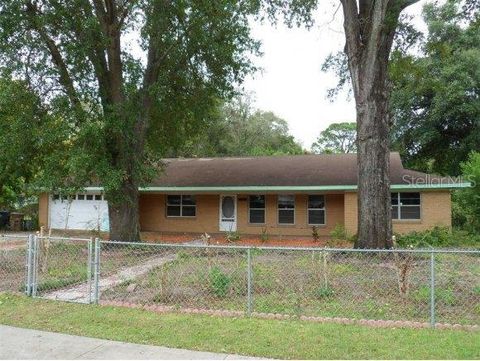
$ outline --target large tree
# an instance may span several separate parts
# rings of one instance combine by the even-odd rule
[[[0,64],[16,77],[23,79],[53,113],[61,113],[71,132],[68,141],[76,146],[76,151],[64,155],[70,162],[61,166],[70,171],[62,180],[63,183],[82,183],[92,178],[103,185],[109,202],[110,238],[120,240],[139,240],[138,211],[138,187],[149,179],[159,167],[158,143],[178,140],[176,128],[192,131],[203,122],[207,113],[219,98],[227,97],[235,84],[241,82],[246,74],[253,69],[248,54],[256,52],[258,45],[249,35],[249,16],[259,11],[256,1],[239,2],[235,0],[215,1],[107,0],[1,0],[0,5]]]
[[[343,7],[345,39],[346,37],[345,52],[356,105],[358,170],[358,238],[355,246],[361,248],[390,248],[392,244],[392,232],[389,170],[389,142],[391,122],[388,105],[389,101],[388,68],[390,53],[402,10],[418,0],[340,0]]]
[[[313,153],[321,154],[324,153],[356,153],[356,124],[351,122],[343,122],[341,123],[334,123],[330,125],[323,131],[320,134],[316,141],[312,144],[311,149]]]
[[[209,126],[202,129],[198,132],[181,148],[171,153],[172,156],[196,157],[231,156],[251,156],[274,155],[302,154],[303,150],[301,146],[289,132],[288,123],[271,112],[259,110],[254,105],[251,95],[238,95],[230,101],[221,104],[218,108],[216,113],[212,114],[209,122]]]
[[[415,53],[394,52],[390,66],[390,75],[393,87],[391,101],[391,106],[394,120],[393,135],[393,146],[400,151],[408,166],[421,170],[458,176],[461,172],[460,164],[466,160],[472,150],[480,151],[480,68],[478,64],[480,57],[480,10],[467,11],[459,5],[463,2],[456,0],[450,0],[441,5],[429,4],[424,7],[424,19],[428,27],[428,35],[421,38],[417,45],[420,51]]]

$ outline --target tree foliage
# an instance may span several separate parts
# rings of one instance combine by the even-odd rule
[[[230,0],[215,2],[144,0],[115,1],[111,0],[36,0],[6,0],[0,2],[0,64],[16,78],[23,79],[38,96],[47,112],[59,114],[70,130],[69,140],[73,150],[64,156],[67,171],[60,180],[61,184],[83,184],[94,179],[104,186],[109,201],[111,236],[118,239],[138,239],[138,186],[146,182],[159,168],[159,159],[165,147],[183,139],[182,132],[189,132],[202,125],[210,109],[218,99],[228,97],[237,83],[254,69],[249,56],[257,53],[259,44],[250,36],[249,17],[259,11],[262,3],[251,1],[241,2]]]
[[[313,153],[321,154],[322,153],[356,153],[356,123],[352,122],[343,122],[341,123],[334,123],[330,125],[323,131],[320,134],[316,141],[312,144],[311,149]]]
[[[172,152],[172,156],[195,157],[275,155],[298,154],[303,153],[301,145],[296,142],[293,136],[289,134],[289,129],[286,121],[278,117],[273,113],[259,110],[254,107],[250,96],[237,96],[232,101],[221,104],[216,114],[212,114],[209,125],[194,136],[190,138],[183,148]]]
[[[478,60],[480,56],[480,18],[464,11],[458,0],[451,0],[440,7],[430,3],[424,7],[424,19],[428,26],[428,36],[421,43],[422,54],[418,56],[397,52],[393,55],[390,70],[393,87],[391,106],[395,122],[392,136],[394,147],[399,150],[409,166],[418,169],[453,175],[461,173],[460,164],[465,161],[472,150],[480,150],[480,74]]]
[[[30,90],[25,82],[14,80],[6,76],[0,79],[0,207],[12,207],[23,198],[27,197],[34,192],[33,186],[38,182],[40,176],[45,176],[43,170],[50,166],[55,160],[55,154],[65,153],[69,145],[65,141],[66,130],[63,123],[43,109],[40,99]]]
[[[456,191],[453,198],[454,225],[465,229],[473,233],[478,233],[480,230],[480,152],[472,152],[466,161],[461,164],[461,167],[463,178],[471,183],[472,187]]]

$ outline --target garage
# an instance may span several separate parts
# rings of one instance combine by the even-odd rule
[[[108,204],[103,195],[99,193],[81,193],[68,197],[63,197],[55,193],[49,197],[49,228],[53,229],[72,230],[109,231]]]

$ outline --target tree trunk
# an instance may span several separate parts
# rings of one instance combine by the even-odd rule
[[[365,100],[357,105],[357,143],[358,151],[357,155],[358,171],[358,235],[355,248],[392,248],[392,240],[391,203],[389,174],[390,170],[388,99],[385,88],[380,84],[374,84],[371,92]]]
[[[127,181],[123,183],[120,189],[110,193],[106,196],[109,200],[110,239],[116,241],[140,241],[139,216],[139,199],[138,186],[131,181]]]
[[[144,155],[145,152],[144,147],[145,136],[144,127],[145,119],[141,116],[144,114],[138,114],[134,123],[127,116],[113,113],[118,122],[123,122],[124,132],[116,132],[114,128],[110,132],[111,136],[107,148],[111,156],[111,167],[116,170],[122,170],[125,177],[119,185],[113,189],[107,190],[107,198],[109,203],[110,237],[111,240],[136,242],[141,240],[140,234],[139,215],[139,188],[141,176],[141,172],[138,168],[138,164],[142,164],[145,162]]]
[[[349,56],[349,64],[355,96],[357,119],[357,154],[358,176],[358,224],[356,248],[392,248],[392,241],[391,199],[390,190],[390,155],[389,144],[390,122],[388,98],[389,91],[387,83],[388,69],[388,60],[390,47],[385,45],[391,39],[383,35],[383,46],[378,47],[375,52],[369,52],[362,47],[360,51],[361,57]]]
[[[346,40],[345,46],[355,99],[357,115],[357,138],[358,188],[358,228],[356,248],[392,248],[392,228],[391,211],[389,134],[390,130],[388,72],[389,57],[399,17],[402,10],[418,0],[379,0],[373,1],[341,0],[344,13],[344,25]]]

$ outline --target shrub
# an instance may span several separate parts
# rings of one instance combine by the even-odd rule
[[[312,228],[312,237],[314,241],[319,241],[318,227],[314,226]]]
[[[347,240],[347,235],[345,227],[341,224],[337,223],[334,228],[330,233],[330,236],[335,240]]]
[[[326,298],[330,297],[334,295],[334,291],[331,287],[325,286],[321,287],[320,287],[315,290],[315,297],[320,298],[318,299]]]
[[[210,244],[211,236],[207,233],[206,232],[201,235],[201,239],[202,243],[207,244],[207,245]]]
[[[478,246],[480,243],[480,236],[463,231],[452,231],[447,227],[442,227],[436,226],[431,229],[420,232],[413,232],[406,234],[396,235],[396,242],[398,246],[402,248],[409,247],[419,248],[432,247],[451,247],[474,246]]]
[[[239,232],[237,231],[229,231],[231,232],[226,232],[225,237],[226,241],[230,243],[238,241],[241,239],[241,236]]]
[[[231,283],[231,278],[222,271],[219,267],[216,266],[211,269],[209,276],[210,284],[213,292],[217,297],[222,298],[226,296],[230,287]]]
[[[266,228],[262,228],[261,236],[260,237],[262,242],[264,242],[268,241],[269,237],[268,232],[267,234],[267,230]]]
[[[417,247],[422,248],[432,246],[438,246],[447,244],[449,242],[450,234],[450,230],[445,227],[434,227],[432,229],[420,232],[415,231],[407,234],[400,235],[396,235],[396,242],[399,247]]]

